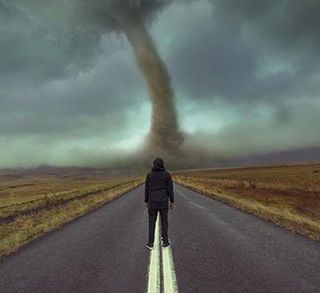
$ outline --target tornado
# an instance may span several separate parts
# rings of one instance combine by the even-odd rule
[[[174,154],[178,152],[183,142],[183,136],[179,129],[177,114],[175,103],[175,97],[168,71],[158,53],[151,36],[147,30],[140,12],[138,3],[134,4],[130,4],[130,9],[123,9],[123,5],[112,5],[110,11],[111,14],[117,21],[126,35],[132,47],[139,67],[148,86],[152,104],[152,110],[151,125],[149,133],[146,139],[147,150],[150,155],[165,154]]]

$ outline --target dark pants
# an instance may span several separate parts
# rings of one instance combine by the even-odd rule
[[[159,211],[161,218],[161,234],[163,241],[164,242],[168,242],[168,209],[148,209],[149,219],[149,243],[153,243],[154,242],[155,232],[155,227],[158,211]]]

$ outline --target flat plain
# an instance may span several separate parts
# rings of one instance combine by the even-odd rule
[[[36,171],[24,170],[20,171],[14,170],[2,170],[0,173],[0,256],[12,253],[23,245],[45,233],[57,228],[68,222],[129,191],[136,187],[143,182],[142,177],[132,176],[132,174],[125,175],[118,173],[115,174],[111,172],[72,168],[60,169],[44,168]]]
[[[320,164],[302,164],[300,165],[262,166],[254,167],[233,168],[217,169],[204,169],[180,171],[174,172],[174,179],[177,183],[208,196],[222,201],[228,204],[264,218],[291,230],[307,236],[313,239],[320,240]]]

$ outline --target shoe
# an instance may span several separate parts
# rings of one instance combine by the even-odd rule
[[[150,250],[152,250],[154,246],[153,243],[147,243],[146,247]]]
[[[167,242],[163,242],[162,247],[165,247],[163,248],[168,247],[172,244],[169,242],[169,239]]]

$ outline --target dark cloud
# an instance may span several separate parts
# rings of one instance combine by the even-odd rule
[[[99,132],[112,132],[116,125],[126,126],[126,112],[145,100],[145,96],[138,94],[137,87],[144,87],[143,82],[131,60],[132,56],[125,50],[118,50],[118,54],[113,55],[112,58],[107,58],[108,50],[96,60],[98,64],[89,72],[82,73],[75,78],[50,82],[35,86],[22,86],[15,88],[6,88],[0,96],[1,107],[0,126],[0,135],[36,134],[45,135],[60,133],[60,135],[77,135],[84,132],[89,134],[91,125],[90,120],[100,120],[105,122],[99,127]],[[95,127],[92,136],[97,132]]]
[[[143,135],[149,124],[150,110],[146,85],[136,65],[130,46],[116,20],[120,12],[126,15],[142,14],[172,75],[178,101],[178,109],[184,130],[193,129],[185,141],[188,149],[196,156],[207,152],[211,157],[224,158],[315,145],[320,144],[319,121],[320,69],[320,2],[315,0],[303,1],[244,0],[240,1],[222,0],[193,1],[189,0],[141,1],[140,6],[127,0],[109,1],[79,1],[0,0],[0,149],[7,157],[0,156],[0,164],[10,165],[43,163],[50,156],[50,163],[95,163],[116,151],[121,146],[128,149]],[[39,156],[32,155],[36,148]]]
[[[208,93],[211,97],[216,96],[222,96],[228,98],[240,98],[243,93],[247,91],[249,81],[251,81],[256,69],[256,50],[252,48],[250,44],[246,44],[243,40],[234,33],[229,33],[211,23],[202,28],[196,27],[180,39],[178,36],[179,41],[169,60],[174,72],[178,77],[178,82],[183,84],[185,91],[198,98],[208,98]]]
[[[50,3],[36,0],[18,1],[0,1],[0,52],[1,60],[0,71],[3,79],[7,81],[25,81],[29,83],[39,83],[54,79],[62,79],[67,75],[76,74],[80,71],[89,70],[94,64],[101,38],[106,33],[112,31],[121,32],[112,13],[112,9],[122,10],[126,13],[135,12],[134,5],[129,4],[129,1],[65,1],[59,0]],[[138,11],[151,16],[153,11],[162,5],[149,1],[142,1]]]
[[[185,92],[193,98],[201,98],[206,99],[219,98],[241,103],[258,101],[272,103],[283,98],[296,97],[298,93],[304,93],[309,90],[308,81],[319,74],[320,61],[318,54],[320,47],[320,20],[318,16],[320,12],[320,3],[316,1],[236,1],[217,1],[212,1],[212,11],[210,21],[200,21],[196,19],[186,30],[179,34],[168,59],[171,68],[178,84]]]

